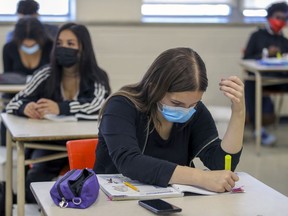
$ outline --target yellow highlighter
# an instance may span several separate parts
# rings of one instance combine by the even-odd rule
[[[124,184],[125,185],[130,188],[134,190],[139,192],[139,189],[135,186],[128,182],[123,182]]]
[[[277,52],[276,57],[277,59],[281,59],[282,57],[281,53],[279,52]]]
[[[225,157],[225,170],[227,170],[231,171],[231,162],[232,158],[231,155],[227,154]]]

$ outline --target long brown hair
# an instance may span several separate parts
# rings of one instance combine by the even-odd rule
[[[124,96],[131,100],[132,102],[139,111],[145,113],[149,116],[149,122],[153,121],[157,121],[157,103],[164,97],[167,92],[201,91],[206,91],[208,85],[208,81],[205,64],[197,52],[189,48],[184,48],[180,47],[166,50],[157,57],[143,77],[141,81],[135,84],[127,85],[123,87],[117,92],[110,96],[105,103],[100,112],[100,120],[110,97],[116,96]]]

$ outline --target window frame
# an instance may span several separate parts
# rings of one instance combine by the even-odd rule
[[[76,16],[76,0],[68,0],[68,13],[65,15],[59,15],[47,14],[43,15],[39,14],[39,20],[43,21],[44,22],[63,22],[75,20]],[[15,8],[15,13],[11,14],[1,14],[0,12],[0,18],[1,22],[17,22],[18,18],[19,19],[17,14],[16,12],[17,8]],[[40,6],[41,8],[41,5]]]
[[[144,23],[206,23],[217,24],[221,23],[226,24],[232,23],[257,24],[262,24],[266,22],[266,14],[263,13],[263,9],[266,13],[266,8],[245,8],[244,3],[245,0],[233,0],[229,2],[230,10],[230,14],[226,16],[199,16],[195,15],[187,16],[156,16],[158,15],[151,16],[143,15],[141,10],[141,21]],[[262,16],[245,16],[244,13],[245,10],[249,10],[255,12],[254,10],[262,10]],[[142,7],[145,2],[153,1],[154,2],[158,0],[142,0]],[[159,2],[165,2],[165,0],[159,0]],[[168,3],[175,0],[167,0]],[[274,2],[279,2],[279,0],[275,0]],[[205,4],[210,1],[206,0]],[[272,3],[268,3],[269,6]],[[288,5],[288,1],[286,0],[286,1]],[[185,0],[188,1],[190,0]]]

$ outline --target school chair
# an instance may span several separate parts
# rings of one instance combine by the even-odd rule
[[[95,151],[98,143],[98,139],[97,138],[93,139],[73,140],[67,141],[66,145],[68,156],[70,170],[73,169],[93,168],[96,158]]]
[[[286,91],[278,90],[265,90],[264,92],[263,90],[263,95],[271,95],[272,97],[273,102],[275,106],[275,115],[274,126],[277,130],[277,126],[278,127],[280,122],[281,112],[283,105],[285,93],[286,95],[287,93]]]
[[[228,106],[222,106],[212,105],[208,105],[207,107],[213,118],[215,122],[217,130],[218,130],[219,138],[222,139],[227,130],[231,115],[231,108]]]

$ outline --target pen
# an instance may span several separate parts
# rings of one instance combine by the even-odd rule
[[[139,189],[135,186],[128,182],[123,182],[126,186],[134,190],[139,192]]]
[[[225,170],[230,170],[231,172],[231,162],[232,158],[231,155],[227,154],[225,157]]]

